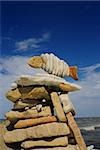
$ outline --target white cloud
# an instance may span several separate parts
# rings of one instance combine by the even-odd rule
[[[50,38],[50,33],[48,32],[46,33],[44,33],[41,37],[37,38],[31,38],[25,39],[21,41],[15,43],[16,50],[25,51],[26,51],[30,49],[35,49],[40,48],[40,45],[45,42],[47,42]]]
[[[98,64],[92,65],[87,67],[81,68],[80,69],[81,74],[85,75],[84,76],[82,79],[77,82],[78,84],[82,86],[82,89],[78,92],[70,94],[70,96],[77,109],[77,114],[80,116],[100,116],[100,107],[99,109],[100,105],[100,70],[99,72],[100,67],[100,63]]]
[[[100,63],[99,63],[97,64],[96,64],[86,67],[80,69],[81,71],[86,73],[87,74],[91,72],[95,72],[96,70],[96,69],[100,68]]]
[[[88,67],[82,68],[79,69],[81,74],[85,76],[78,81],[74,83],[76,83],[82,86],[82,89],[79,91],[70,93],[70,97],[77,111],[77,116],[100,116],[100,77],[100,73],[99,68],[100,70],[100,64],[96,64]],[[0,79],[1,86],[0,89],[0,119],[1,117],[3,118],[5,113],[11,109],[12,107],[12,103],[5,98],[5,94],[7,90],[8,91],[12,82],[16,80],[21,74],[27,74],[32,75],[36,73],[37,72],[43,72],[42,70],[38,69],[39,70],[34,69],[27,65],[27,63],[28,57],[22,56],[12,56],[10,57],[0,58],[0,72],[1,70]]]

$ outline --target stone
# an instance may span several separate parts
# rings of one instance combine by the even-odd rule
[[[63,106],[63,109],[65,113],[67,113],[71,111],[74,116],[75,114],[75,109],[71,101],[68,96],[68,94],[61,94],[60,93],[59,98]]]
[[[3,122],[5,123],[0,123],[0,150],[13,150],[7,146],[4,141],[3,137],[6,132],[7,132],[6,125],[5,124],[7,123]]]
[[[30,107],[25,107],[25,110],[28,110],[29,108]]]
[[[81,88],[81,87],[75,84],[67,82],[65,79],[61,78],[51,74],[39,74],[32,76],[26,75],[22,75],[19,79],[15,81],[18,85],[25,86],[39,85],[44,86],[51,86],[54,88],[52,89],[57,88],[60,90],[65,91],[73,91],[80,90]]]
[[[78,145],[80,150],[87,150],[87,148],[83,138],[81,134],[80,130],[77,125],[71,112],[67,113],[66,116],[68,121],[68,125],[72,131],[74,135],[74,137]]]
[[[25,148],[26,149],[36,147],[50,147],[63,146],[67,146],[68,144],[68,140],[67,136],[63,136],[65,137],[60,137],[52,139],[51,138],[49,142],[49,138],[48,140],[40,140],[34,141],[34,140],[22,142],[21,147]]]
[[[57,120],[55,116],[46,116],[48,117],[43,117],[32,119],[19,120],[14,126],[14,128],[22,128],[26,127],[35,126],[41,124],[43,124],[51,122],[56,122]]]
[[[39,56],[33,56],[35,57],[31,57],[28,62],[28,66],[29,65],[34,68],[41,68],[43,63],[43,59]]]
[[[52,54],[45,53],[47,54],[42,54],[41,56],[44,62],[44,64],[42,66],[43,69],[49,73],[54,74],[54,75],[64,77],[65,76],[69,76],[69,65],[65,62],[64,61],[59,59],[58,57],[51,53]]]
[[[31,150],[80,150],[78,146],[79,145],[72,145],[68,144],[67,146],[62,147],[56,146],[58,147],[45,148],[46,147],[42,148],[34,148],[32,149],[31,147]]]
[[[39,87],[29,86],[27,87],[21,87],[19,88],[21,95],[21,99],[41,99],[46,98],[44,99],[49,99],[49,95],[46,89],[44,88],[46,87],[41,86]]]
[[[12,83],[11,86],[11,88],[12,90],[17,88],[17,84],[16,83]]]
[[[73,145],[77,144],[74,138],[68,138],[68,143]]]
[[[34,87],[30,86],[32,87],[22,87],[12,90],[11,90],[7,92],[6,97],[13,102],[15,102],[19,99],[22,99],[22,101],[26,99],[28,100],[33,99],[33,100],[38,99],[45,99],[49,100],[50,99],[49,94],[45,88],[46,87]]]
[[[30,108],[40,104],[43,106],[52,106],[52,102],[49,100],[42,99],[44,100],[41,101],[40,99],[34,100],[36,99],[32,100],[34,99],[27,99],[23,100],[19,99],[19,100],[15,102],[13,109],[14,110],[21,110],[27,108],[25,107],[29,107]]]
[[[59,121],[63,122],[67,122],[66,117],[65,115],[62,107],[60,101],[58,94],[56,92],[52,92],[51,95],[51,99],[55,109],[57,116],[59,120]]]
[[[28,93],[28,98],[31,99],[48,99],[46,100],[50,99],[49,94],[45,88],[46,87],[38,87],[34,88],[31,92]]]
[[[36,108],[37,107],[31,108],[33,109],[29,109],[27,110],[22,112],[16,111],[11,111],[7,113],[6,114],[6,118],[11,121],[16,120],[22,119],[33,118],[44,117],[53,115],[51,114],[51,110],[49,106],[42,107],[42,109],[39,113]]]
[[[74,80],[78,80],[78,76],[77,71],[78,73],[78,67],[76,66],[70,66],[69,69],[69,76],[73,78]]]
[[[36,108],[38,112],[41,111],[42,107],[42,104],[38,104],[37,106],[36,104]]]
[[[7,143],[19,142],[23,141],[27,139],[35,139],[46,138],[51,137],[62,136],[70,134],[70,132],[69,128],[66,123],[59,123],[55,122],[53,123],[49,123],[36,126],[23,129],[16,129],[12,131],[7,131],[4,136],[4,140],[6,144]]]
[[[8,91],[6,94],[6,98],[12,101],[12,102],[16,102],[17,100],[21,98],[21,94],[18,88],[16,88],[16,89]]]
[[[73,83],[72,85],[72,83],[68,84],[61,83],[60,85],[59,83],[59,86],[60,90],[66,92],[66,91],[68,92],[77,91],[75,90],[80,90],[82,88],[77,85]]]
[[[36,105],[38,101],[36,99],[35,103],[31,104],[29,103],[25,103],[20,100],[18,101],[14,104],[14,106],[13,110],[14,110],[18,109],[16,110],[23,109],[26,107],[31,107]]]

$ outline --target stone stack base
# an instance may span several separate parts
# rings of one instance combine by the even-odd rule
[[[83,139],[79,129],[74,119],[75,111],[74,107],[69,99],[68,94],[68,92],[79,89],[78,88],[78,86],[71,84],[67,82],[62,83],[64,79],[60,79],[51,75],[46,75],[46,78],[45,78],[38,76],[33,77],[29,76],[20,77],[22,78],[16,81],[17,85],[13,83],[13,89],[9,90],[6,94],[7,98],[14,103],[12,110],[7,113],[6,112],[6,117],[10,122],[11,123],[7,126],[7,130],[5,133],[3,137],[5,143],[8,148],[11,148],[15,150],[37,149],[42,150],[86,150],[86,146]]]

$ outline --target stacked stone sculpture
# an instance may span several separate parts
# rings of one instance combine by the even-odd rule
[[[70,83],[65,80],[62,76],[70,76],[76,80],[78,79],[77,74],[77,67],[69,67],[69,65],[52,54],[43,54],[40,56],[35,56],[29,59],[28,63],[31,67],[36,68],[41,68],[50,74],[39,74],[32,76],[27,75],[23,75],[16,80],[11,86],[11,89],[6,93],[6,97],[14,103],[14,107],[6,114],[6,118],[10,121],[10,125],[7,127],[8,131],[4,135],[4,142],[10,147],[16,146],[15,150],[31,149],[50,150],[86,150],[86,146],[84,140],[76,123],[74,119],[75,109],[68,96],[68,93],[73,91],[80,90],[81,87],[75,84]]]

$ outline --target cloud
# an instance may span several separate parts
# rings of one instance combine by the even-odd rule
[[[100,116],[100,76],[100,64],[96,64],[87,67],[81,68],[79,68],[79,74],[82,74],[82,77],[80,77],[80,80],[76,82],[75,80],[75,83],[81,86],[82,86],[82,89],[80,91],[69,93],[69,95],[76,109],[77,113],[76,115],[79,116]],[[15,81],[21,74],[26,74],[33,75],[37,73],[37,72],[41,73],[45,72],[40,69],[34,69],[27,65],[27,63],[28,57],[22,56],[9,56],[11,57],[0,58],[0,73],[1,71],[0,77],[0,81],[1,85],[0,90],[0,118],[4,118],[4,114],[8,111],[13,107],[13,103],[9,101],[5,98],[5,92],[9,90],[11,83]]]
[[[70,94],[70,96],[77,109],[77,112],[78,116],[100,116],[100,110],[99,112],[100,102],[100,63],[86,67],[82,68],[80,68],[80,72],[83,76],[80,81],[76,82],[83,88],[78,92]]]
[[[22,41],[16,42],[15,45],[17,51],[28,51],[30,49],[35,49],[40,48],[41,44],[48,41],[50,38],[51,34],[48,32],[46,33],[45,33],[39,38],[31,38],[25,39]]]
[[[87,74],[91,72],[92,72],[92,73],[96,71],[96,69],[100,68],[100,63],[96,64],[86,67],[80,69],[81,71],[86,73]]]

